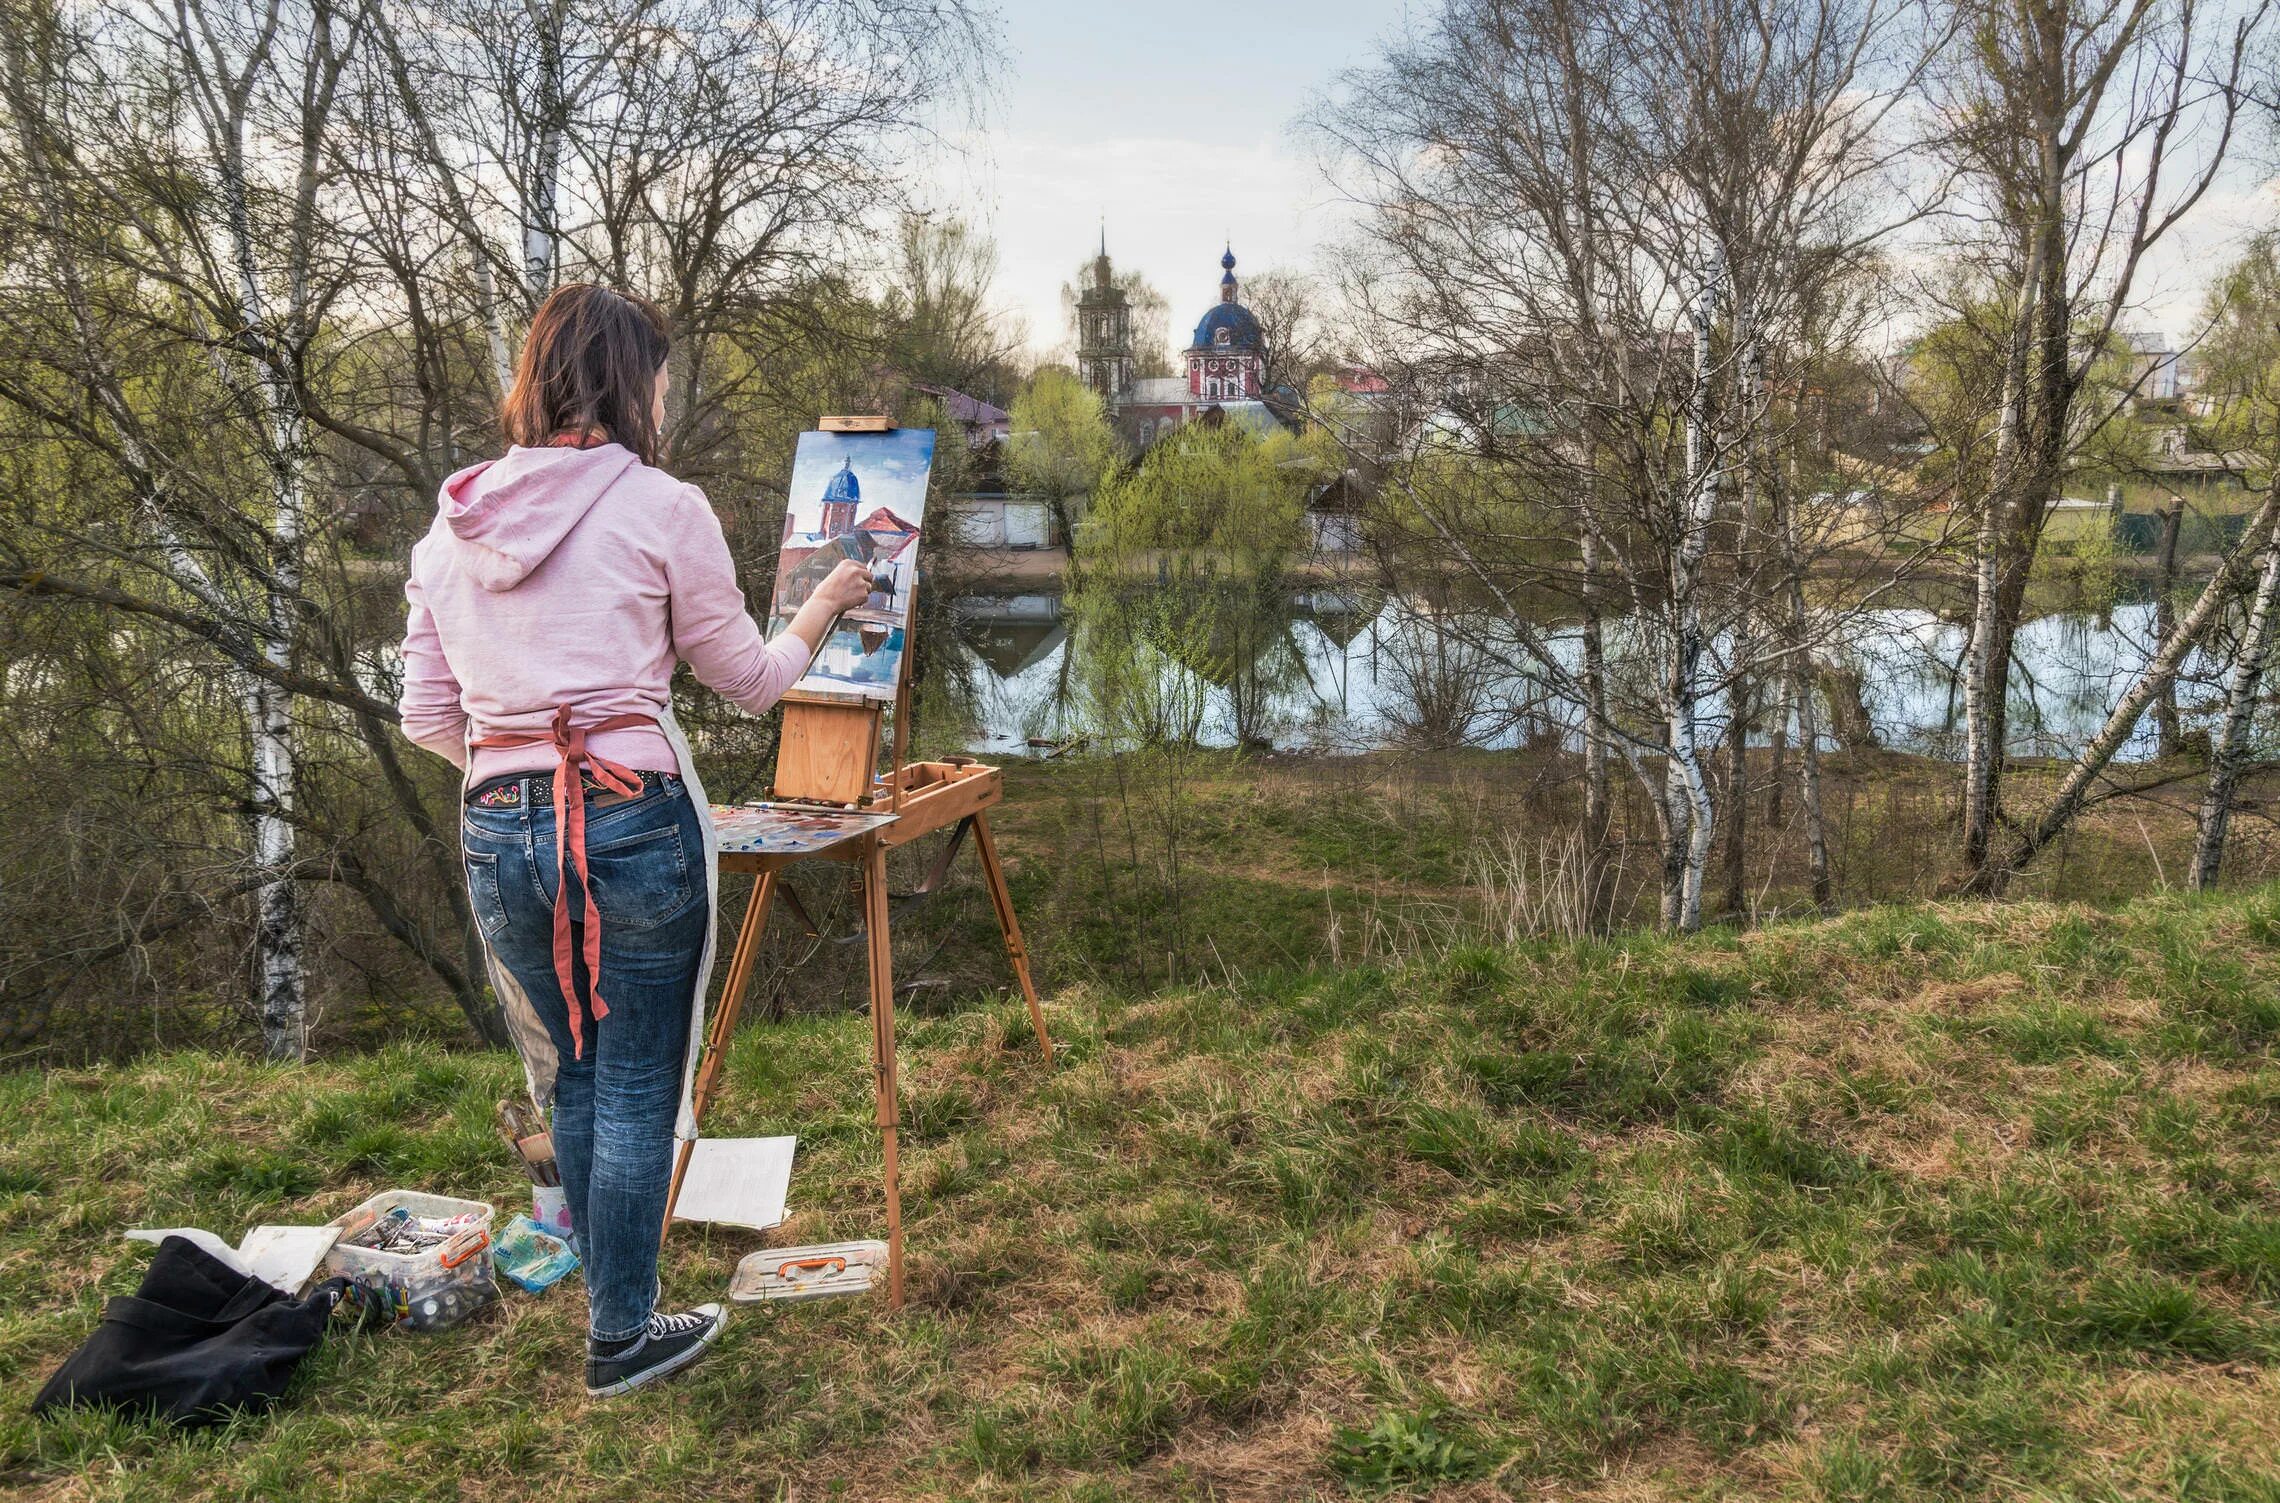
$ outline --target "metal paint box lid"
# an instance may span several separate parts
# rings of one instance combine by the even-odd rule
[[[797,1301],[867,1293],[888,1268],[889,1250],[885,1241],[869,1240],[811,1246],[762,1249],[742,1259],[728,1289],[731,1302]]]

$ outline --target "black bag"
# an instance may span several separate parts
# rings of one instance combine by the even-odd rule
[[[30,1407],[35,1416],[72,1406],[106,1406],[189,1425],[219,1422],[236,1410],[263,1411],[282,1393],[300,1359],[320,1342],[348,1281],[335,1278],[297,1302],[259,1278],[242,1275],[182,1237],[163,1239],[135,1296],[108,1300],[98,1330],[53,1373]]]

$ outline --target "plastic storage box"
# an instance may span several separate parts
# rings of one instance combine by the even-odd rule
[[[406,1190],[386,1190],[329,1223],[342,1228],[342,1238],[327,1255],[321,1271],[326,1276],[346,1276],[393,1313],[396,1324],[413,1331],[437,1330],[452,1326],[500,1297],[493,1269],[491,1224],[496,1212],[491,1203]],[[468,1229],[433,1247],[411,1252],[396,1252],[351,1245],[348,1239],[399,1207],[415,1218],[454,1218],[474,1213],[477,1218]]]

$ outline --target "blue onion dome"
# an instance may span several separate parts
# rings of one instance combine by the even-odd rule
[[[856,502],[860,500],[859,482],[853,471],[850,460],[843,463],[843,469],[835,474],[827,485],[823,498],[825,504],[840,502]]]
[[[1197,325],[1191,349],[1226,348],[1255,351],[1263,348],[1263,334],[1255,317],[1241,304],[1229,301],[1214,306]],[[1222,342],[1218,337],[1221,330],[1226,330],[1227,338]]]
[[[1263,347],[1263,334],[1255,318],[1248,309],[1236,301],[1237,283],[1234,273],[1235,258],[1230,247],[1221,259],[1223,274],[1220,284],[1220,302],[1206,313],[1197,325],[1191,349],[1219,348],[1258,350]]]

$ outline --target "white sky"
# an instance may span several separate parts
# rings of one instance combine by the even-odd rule
[[[1067,340],[1058,294],[1096,247],[1104,215],[1109,250],[1119,269],[1136,268],[1168,296],[1175,344],[1216,299],[1223,243],[1231,238],[1239,274],[1311,264],[1316,247],[1336,231],[1338,216],[1294,124],[1313,93],[1329,86],[1341,69],[1368,63],[1408,9],[1402,0],[1153,0],[1142,6],[1057,0],[999,0],[1007,58],[1002,93],[970,160],[952,169],[947,204],[992,232],[1000,252],[999,299],[1027,322],[1032,347],[1042,354]]]
[[[1108,248],[1120,271],[1137,268],[1168,297],[1174,346],[1215,299],[1222,242],[1231,238],[1240,276],[1278,267],[1308,267],[1347,222],[1296,127],[1307,106],[1347,68],[1367,65],[1426,0],[1158,0],[1144,6],[1053,0],[999,0],[1005,56],[1001,90],[967,155],[946,168],[943,205],[991,232],[1000,252],[997,300],[1026,323],[1031,349],[1040,356],[1066,344],[1059,290],[1093,252],[1105,216]],[[2272,172],[2280,148],[2251,126],[2219,184],[2140,270],[2137,314],[2125,326],[2188,337],[2195,331],[2204,287],[2254,229],[2280,223],[2280,181]]]

